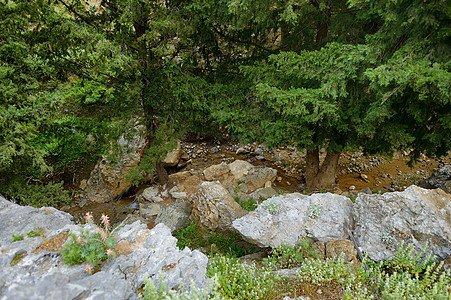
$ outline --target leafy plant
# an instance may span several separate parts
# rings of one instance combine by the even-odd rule
[[[435,266],[435,257],[430,252],[426,257],[425,255],[427,247],[427,243],[421,251],[414,255],[414,245],[412,244],[405,245],[403,240],[396,252],[394,257],[392,261],[386,261],[384,264],[385,267],[397,272],[402,271],[407,272],[413,275],[418,275],[426,270],[427,266]]]
[[[207,273],[210,278],[217,277],[217,288],[212,291],[212,295],[227,299],[268,299],[273,294],[278,278],[269,268],[258,269],[254,264],[250,265],[245,265],[241,263],[236,259],[223,256],[215,256],[210,259]]]
[[[110,226],[109,217],[105,215],[101,215],[101,223],[103,227],[97,227],[92,220],[92,215],[88,212],[85,217],[86,221],[92,228],[96,228],[94,233],[89,232],[89,230],[82,231],[80,235],[77,237],[74,233],[70,233],[71,241],[66,243],[60,251],[63,257],[64,263],[69,265],[80,264],[86,261],[85,271],[91,273],[95,271],[104,260],[111,258],[116,254],[113,251],[116,245],[116,240],[113,236],[114,232],[120,228],[121,224],[116,227],[112,230],[110,230]]]
[[[280,208],[278,203],[272,200],[267,200],[269,201],[264,202],[263,206],[270,214],[274,215],[278,213]]]
[[[18,178],[6,188],[6,194],[9,195],[12,200],[19,204],[37,207],[50,206],[63,206],[71,202],[70,192],[64,189],[63,184],[64,182],[51,183],[46,184],[34,183],[28,185]]]
[[[338,258],[328,258],[325,260],[321,260],[310,258],[305,259],[302,264],[298,273],[298,278],[301,282],[305,282],[319,287],[332,284],[341,286],[344,291],[345,299],[350,299],[358,296],[359,299],[364,299],[369,298],[369,292],[367,288],[367,275],[364,271],[363,265],[356,268],[351,264],[345,264],[344,262],[343,255]]]
[[[301,244],[297,246],[292,246],[282,245],[276,248],[272,249],[271,253],[268,257],[263,259],[263,264],[271,268],[288,268],[299,267],[302,263],[305,258],[320,258],[318,252],[313,248],[311,243],[307,239],[303,238]]]
[[[316,219],[320,217],[321,213],[321,207],[317,205],[311,205],[309,213],[309,217],[313,219]]]
[[[192,249],[201,248],[208,248],[209,253],[210,255],[217,254],[226,255],[234,257],[239,257],[248,254],[256,252],[260,249],[257,246],[250,244],[243,240],[239,233],[233,232],[215,232],[204,229],[192,222],[188,226],[176,231],[173,235],[178,239],[177,246],[181,249],[188,247]]]
[[[13,259],[10,264],[10,266],[13,266],[20,262],[20,260],[21,260],[25,257],[26,253],[27,252],[23,252],[21,253],[17,253],[15,254]]]
[[[248,211],[252,211],[256,209],[258,205],[258,204],[253,198],[249,198],[249,199],[244,201],[242,200],[238,197],[236,197],[235,200],[242,208],[247,210]]]
[[[44,233],[42,229],[34,229],[36,230],[32,230],[27,233],[27,236],[31,238],[34,237],[38,237],[43,235]]]
[[[451,283],[451,278],[450,271],[440,272],[443,262],[436,266],[435,259],[432,255],[424,256],[426,250],[426,246],[416,255],[413,254],[413,245],[404,246],[402,242],[392,261],[385,261],[372,268],[372,275],[383,299],[449,299],[450,295],[449,287]]]
[[[287,192],[286,191],[281,189],[282,190],[278,190],[279,195],[285,195]]]
[[[19,241],[24,239],[24,234],[19,234],[15,235],[17,234],[12,234],[12,242],[14,242]]]
[[[140,297],[140,299],[149,300],[198,300],[211,299],[222,299],[219,297],[207,297],[211,290],[215,290],[217,285],[216,281],[216,277],[213,277],[210,286],[203,289],[196,288],[193,282],[189,290],[190,291],[183,292],[183,286],[179,286],[178,291],[174,290],[168,290],[164,284],[162,275],[160,274],[158,289],[150,278],[145,279],[144,284],[145,284],[143,293]]]
[[[263,264],[268,266],[272,268],[290,268],[300,266],[304,258],[303,251],[302,247],[293,247],[285,245],[281,245],[280,247],[273,249],[271,255],[263,260]]]

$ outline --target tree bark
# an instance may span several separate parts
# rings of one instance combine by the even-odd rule
[[[306,185],[312,190],[329,188],[335,184],[335,179],[336,173],[338,166],[338,161],[341,154],[340,152],[328,152],[323,162],[320,167],[319,160],[319,152],[317,148],[313,150],[307,150],[306,163],[305,177],[306,181]]]
[[[306,155],[306,167],[305,174],[306,184],[309,188],[313,186],[313,181],[317,174],[318,174],[319,168],[319,152],[317,148],[313,150],[308,149]]]
[[[156,171],[158,179],[159,180],[161,185],[164,185],[168,183],[169,179],[168,174],[165,168],[164,167],[164,163],[162,162],[157,162],[156,167]]]
[[[327,8],[321,12],[323,15],[323,20],[319,20],[317,23],[317,27],[315,41],[315,45],[317,50],[321,49],[322,45],[323,39],[327,37],[329,30],[329,25],[331,17],[331,1],[326,1]],[[312,0],[311,3],[315,8],[319,9],[320,5],[318,1],[316,0]]]

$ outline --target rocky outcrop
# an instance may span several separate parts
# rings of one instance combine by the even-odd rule
[[[204,175],[205,179],[209,181],[218,180],[224,180],[226,174],[230,173],[230,169],[228,165],[224,163],[220,163],[222,164],[213,165],[209,167],[204,170]]]
[[[272,168],[260,166],[254,166],[247,162],[240,160],[236,160],[228,165],[224,163],[210,166],[204,170],[204,176],[207,181],[218,181],[226,187],[233,186],[238,186],[238,190],[244,193],[251,193],[260,188],[264,187],[269,182],[273,182],[276,177],[277,171]]]
[[[108,202],[120,196],[131,187],[131,182],[126,180],[125,177],[131,169],[138,165],[142,156],[143,152],[147,145],[145,137],[144,138],[145,127],[141,125],[137,125],[132,135],[130,136],[124,135],[119,138],[118,143],[124,150],[122,156],[117,163],[113,164],[107,159],[106,155],[102,156],[101,160],[98,162],[92,171],[88,180],[81,185],[84,197],[91,201],[98,202]]]
[[[437,170],[432,176],[423,182],[420,186],[426,188],[431,189],[440,188],[446,192],[451,194],[451,165],[445,165]]]
[[[422,249],[428,242],[428,249],[440,258],[445,259],[451,252],[450,244],[451,238],[451,195],[439,189],[433,190],[428,190],[415,186],[411,186],[402,192],[387,193],[380,195],[359,194],[354,204],[355,224],[355,237],[363,252],[367,253],[370,258],[377,261],[393,257],[401,242],[412,243],[418,249]]]
[[[332,239],[341,239],[346,237],[344,226],[345,221],[350,225],[352,221],[351,213],[352,203],[349,198],[331,193],[321,194],[314,194],[310,196],[306,196],[298,193],[294,193],[283,196],[278,196],[270,198],[259,205],[256,210],[241,218],[235,220],[232,224],[233,228],[239,232],[246,240],[261,247],[277,247],[283,244],[293,246],[299,244],[303,237],[308,237],[314,240],[320,240],[326,242]]]
[[[157,203],[160,202],[164,201],[164,198],[167,198],[169,195],[167,191],[163,189],[160,189],[160,186],[156,185],[147,188],[143,190],[142,195],[141,195],[143,199],[148,201]]]
[[[169,152],[167,154],[164,160],[163,161],[164,166],[173,166],[177,165],[180,159],[182,151],[181,148],[181,142],[177,140],[177,144],[176,148]]]
[[[180,172],[169,175],[169,185],[173,186],[177,186],[177,191],[180,192],[185,192],[187,195],[197,193],[199,184],[203,182],[201,178],[199,176],[191,174],[189,171],[182,171],[184,172]]]
[[[155,221],[156,224],[161,223],[165,224],[169,229],[173,232],[182,228],[189,225],[190,221],[191,208],[188,202],[177,200],[173,205],[166,207],[162,207]]]
[[[197,193],[192,195],[189,199],[193,207],[192,214],[195,220],[202,225],[212,230],[220,229],[221,230],[226,230],[231,228],[232,221],[243,216],[247,213],[231,196],[224,186],[218,182],[204,182],[199,185],[199,189]]]
[[[204,287],[206,283],[206,268],[208,260],[206,256],[197,250],[192,251],[187,248],[179,250],[176,245],[177,240],[172,236],[169,228],[163,224],[159,224],[150,231],[144,223],[136,222],[125,226],[118,231],[115,251],[119,256],[104,263],[100,271],[92,275],[84,272],[84,265],[68,266],[63,264],[61,256],[58,251],[65,240],[64,236],[68,232],[80,232],[83,226],[74,224],[70,215],[52,208],[37,208],[19,206],[0,197],[0,278],[0,299],[137,299],[136,291],[143,286],[144,278],[149,277],[158,287],[161,279],[168,289],[189,289],[192,281],[198,287]],[[32,230],[38,231],[43,234],[34,238],[26,235]],[[24,234],[24,240],[13,242],[12,235]]]
[[[325,246],[325,251],[327,259],[328,258],[333,258],[340,257],[341,255],[345,255],[343,257],[345,262],[356,260],[357,256],[357,250],[356,250],[352,241],[344,239],[340,240],[336,240],[332,239],[332,240],[328,242]]]
[[[245,161],[241,160],[236,160],[228,165],[231,173],[233,177],[236,181],[240,180],[248,171],[254,167],[253,165]]]
[[[263,167],[258,166],[251,169],[242,177],[238,180],[243,182],[238,185],[239,190],[246,193],[251,193],[260,188],[265,186],[266,182],[272,182],[276,179],[277,171],[273,168]]]

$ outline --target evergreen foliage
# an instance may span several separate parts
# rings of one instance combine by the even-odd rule
[[[155,165],[184,131],[217,132],[224,129],[241,140],[263,142],[271,146],[294,144],[307,148],[306,183],[312,187],[324,187],[331,184],[340,152],[347,148],[360,147],[371,153],[390,152],[399,148],[413,148],[413,160],[423,151],[428,154],[443,155],[451,148],[450,60],[450,11],[448,1],[368,0],[332,1],[328,0],[274,1],[235,0],[229,1],[197,0],[193,1],[109,0],[0,0],[0,186],[9,198],[23,193],[19,189],[6,188],[15,182],[25,190],[31,184],[47,186],[61,181],[61,174],[70,173],[116,148],[118,136],[132,131],[136,121],[145,126],[150,145],[140,165],[128,178],[137,183],[147,174],[152,174]],[[331,155],[319,166],[318,150],[324,146]]]

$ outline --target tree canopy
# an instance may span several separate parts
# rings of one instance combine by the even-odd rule
[[[48,185],[58,180],[57,174],[96,159],[109,150],[110,143],[134,126],[134,119],[146,126],[150,145],[141,164],[130,177],[137,182],[150,173],[168,149],[159,144],[169,144],[184,131],[219,131],[224,127],[235,137],[245,141],[259,141],[271,146],[296,144],[307,149],[306,183],[312,187],[324,187],[333,183],[340,152],[361,147],[368,153],[390,152],[400,148],[413,148],[413,160],[423,151],[431,155],[442,155],[451,149],[450,58],[450,5],[448,1],[366,0],[336,1],[325,0],[271,1],[237,0],[223,1],[201,0],[188,1],[114,0],[0,0],[0,187],[9,196],[20,195],[21,187],[31,183]],[[317,150],[323,147],[329,152],[320,166]]]

